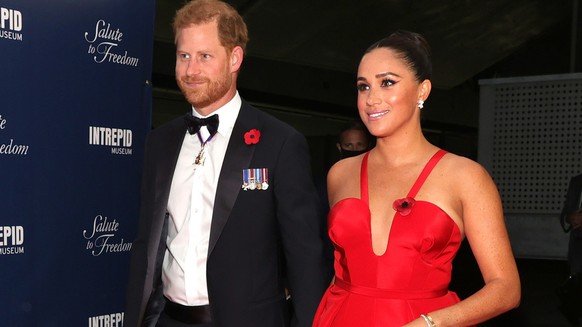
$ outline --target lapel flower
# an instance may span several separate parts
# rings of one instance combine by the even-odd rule
[[[250,130],[244,134],[245,143],[248,145],[255,144],[257,144],[259,141],[261,133],[260,132],[258,129],[252,129]]]
[[[415,203],[415,199],[410,197],[405,197],[407,198],[398,199],[393,202],[393,209],[395,210],[403,216],[407,216],[411,211]]]

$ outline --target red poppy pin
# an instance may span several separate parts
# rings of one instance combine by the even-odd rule
[[[247,132],[244,135],[245,142],[247,145],[256,144],[258,143],[261,135],[260,131],[257,129],[252,129]]]
[[[400,213],[403,216],[407,216],[411,211],[415,203],[415,199],[410,197],[405,197],[407,198],[398,199],[393,202],[393,209]]]

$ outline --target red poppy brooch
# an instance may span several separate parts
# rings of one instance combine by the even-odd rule
[[[415,203],[415,199],[410,197],[405,197],[407,198],[398,199],[393,202],[393,209],[395,210],[403,216],[407,216],[411,211]]]
[[[259,141],[261,134],[259,130],[257,129],[252,129],[250,130],[244,134],[245,143],[248,145],[257,144]]]

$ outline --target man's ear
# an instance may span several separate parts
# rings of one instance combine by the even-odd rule
[[[231,72],[238,72],[240,69],[243,60],[244,54],[243,49],[239,46],[235,46],[232,51],[231,54],[230,58],[231,62]]]

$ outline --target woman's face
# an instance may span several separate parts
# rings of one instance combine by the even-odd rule
[[[426,80],[421,83],[417,81],[413,71],[393,50],[386,48],[378,48],[364,55],[359,66],[357,78],[357,104],[360,116],[362,120],[372,135],[379,137],[392,135],[398,131],[419,126],[420,116],[418,105],[419,100],[425,100],[430,90],[430,81]]]

